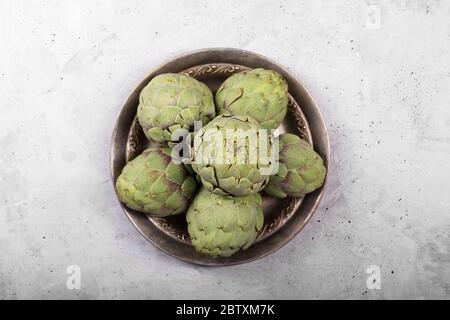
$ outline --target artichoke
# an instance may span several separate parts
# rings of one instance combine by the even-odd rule
[[[137,117],[139,122],[142,127],[147,138],[159,143],[171,141],[172,133],[178,129],[182,129],[191,130],[195,121],[201,121],[203,125],[207,123],[215,117],[215,108],[212,93],[206,85],[187,75],[183,74],[172,74],[168,73],[159,75],[153,78],[147,86],[140,92],[139,104],[137,112]]]
[[[263,225],[264,218],[262,208],[262,201],[261,197],[258,193],[243,197],[222,196],[209,192],[206,188],[202,188],[198,195],[196,196],[188,210],[187,215],[188,231],[193,245],[197,252],[210,255],[214,257],[226,257],[230,256],[242,248],[246,249],[252,245]]]
[[[246,196],[262,190],[269,180],[271,164],[269,158],[273,154],[270,134],[259,126],[257,121],[249,117],[242,116],[220,115],[197,132],[194,136],[194,147],[191,153],[193,170],[198,174],[203,185],[210,191],[220,195]],[[246,138],[245,133],[251,134]]]
[[[233,75],[223,82],[216,94],[215,98],[217,110],[219,114],[247,115],[258,121],[263,128],[270,129],[274,129],[278,127],[283,120],[287,113],[288,95],[288,86],[285,80],[281,75],[274,71],[258,68],[252,70],[244,71]]]
[[[278,172],[274,175],[270,177],[269,183],[263,191],[275,197],[283,198],[287,196],[294,197],[300,197],[321,187],[325,179],[326,171],[322,158],[317,154],[307,142],[295,135],[287,133],[280,135],[279,146],[280,147]]]
[[[126,165],[116,182],[116,189],[119,200],[126,204],[129,208],[159,217],[174,215],[185,211],[194,195],[196,185],[195,178],[189,175],[183,164],[175,164],[171,159],[171,150],[167,147],[154,146],[147,149],[140,155]]]

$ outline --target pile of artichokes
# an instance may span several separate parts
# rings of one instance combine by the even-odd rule
[[[140,95],[137,118],[147,138],[152,142],[150,147],[125,166],[116,182],[116,189],[119,199],[131,209],[156,217],[165,217],[186,212],[187,225],[192,244],[197,252],[215,257],[228,257],[242,249],[246,249],[253,244],[264,224],[261,191],[278,198],[291,197],[301,197],[321,187],[325,179],[326,171],[323,161],[307,142],[295,135],[287,133],[275,137],[270,129],[276,129],[287,115],[288,87],[284,78],[275,71],[259,68],[234,74],[224,81],[214,96],[206,85],[186,74],[162,74],[154,77],[142,91]],[[188,141],[189,154],[186,158],[191,161],[175,161],[171,150],[180,137],[175,133],[181,129],[189,133],[183,137]],[[238,140],[233,134],[250,129],[259,143],[257,146],[247,140]],[[277,165],[275,171],[267,170],[274,163],[255,151],[263,149],[272,156],[276,155]],[[239,155],[249,158],[254,154],[253,161],[240,161]],[[231,133],[232,140],[218,140],[212,138],[224,137]],[[226,161],[215,161],[220,153]],[[201,124],[200,130],[194,130],[196,122]]]

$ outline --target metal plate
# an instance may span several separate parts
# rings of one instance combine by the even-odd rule
[[[311,143],[324,160],[327,170],[329,159],[329,146],[326,128],[319,110],[316,104],[301,82],[280,65],[260,55],[239,49],[213,48],[185,54],[169,61],[150,73],[131,94],[120,112],[112,138],[111,155],[111,173],[114,184],[121,171],[123,166],[150,145],[136,119],[136,112],[140,92],[154,76],[163,73],[185,73],[205,83],[215,93],[220,84],[231,74],[251,68],[259,67],[276,70],[287,80],[289,88],[288,113],[278,132],[290,132],[298,135]],[[193,263],[212,266],[222,266],[240,264],[260,258],[280,248],[293,238],[308,222],[319,202],[323,192],[323,187],[301,199],[290,198],[281,200],[263,196],[263,207],[265,218],[265,224],[256,241],[249,249],[240,251],[230,257],[215,259],[196,253],[190,242],[184,214],[165,218],[152,218],[121,205],[129,219],[144,237],[160,249],[177,258]]]

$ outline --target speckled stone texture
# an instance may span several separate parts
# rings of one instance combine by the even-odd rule
[[[374,299],[378,298],[439,299],[450,298],[450,205],[449,186],[450,156],[450,3],[444,0],[330,1],[20,1],[2,0],[0,4],[0,148],[0,298],[22,299],[173,298],[277,298]],[[115,120],[129,93],[153,67],[177,54],[199,48],[220,46],[242,48],[266,55],[287,67],[302,80],[318,102],[329,130],[332,157],[326,194],[312,221],[292,242],[267,258],[245,265],[223,268],[204,268],[186,264],[168,256],[146,242],[128,221],[115,198],[109,172],[109,144]],[[66,285],[69,265],[79,265],[81,274],[80,290]],[[373,287],[367,269],[379,265],[381,272]]]

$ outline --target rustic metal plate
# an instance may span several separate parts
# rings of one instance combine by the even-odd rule
[[[313,99],[302,84],[284,68],[272,61],[260,55],[246,51],[235,49],[219,48],[215,49],[207,49],[185,54],[169,61],[152,72],[139,85],[132,93],[120,112],[113,135],[111,151],[111,167],[112,179],[114,184],[124,165],[150,145],[136,119],[139,93],[152,78],[158,74],[170,72],[185,73],[205,83],[215,93],[221,83],[230,75],[251,68],[259,67],[276,70],[287,79],[289,90],[288,113],[278,132],[291,132],[310,142],[323,159],[327,168],[329,160],[329,146],[326,128],[319,110]],[[254,245],[246,250],[242,250],[230,257],[215,259],[196,253],[191,245],[188,233],[184,214],[165,218],[153,218],[132,210],[121,204],[128,218],[144,237],[160,249],[180,259],[197,264],[215,266],[233,265],[248,262],[262,257],[280,248],[293,238],[308,222],[319,202],[323,192],[323,187],[303,198],[290,198],[281,200],[263,196],[263,209],[265,217],[265,224]]]

